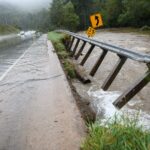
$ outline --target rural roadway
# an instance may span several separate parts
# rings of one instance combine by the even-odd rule
[[[16,48],[10,48],[6,50],[0,50],[0,150],[78,150],[83,137],[85,133],[85,126],[72,94],[68,83],[59,61],[51,43],[52,42],[48,42],[46,34],[41,36],[41,37],[32,42],[25,43],[21,45],[16,46]]]
[[[10,35],[6,35],[0,36],[0,41],[4,41],[3,40],[11,38],[16,37],[16,34],[12,34]]]

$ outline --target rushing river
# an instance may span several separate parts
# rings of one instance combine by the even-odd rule
[[[99,69],[94,77],[94,81],[90,84],[83,85],[79,81],[75,80],[74,85],[81,96],[90,99],[92,107],[94,108],[97,113],[97,118],[106,119],[112,116],[116,113],[122,114],[123,113],[128,114],[131,116],[139,115],[139,119],[141,123],[145,125],[145,127],[150,127],[150,83],[139,92],[124,108],[119,111],[115,108],[112,104],[122,92],[126,89],[140,77],[148,70],[146,64],[136,62],[128,59],[127,61],[121,70],[119,74],[107,92],[104,92],[101,88],[102,84],[108,75],[111,71],[116,62],[117,62],[118,58],[114,53],[109,52],[106,57]],[[133,33],[126,33],[112,32],[104,30],[100,30],[94,37],[95,39],[124,48],[130,49],[139,52],[150,54],[150,49],[149,51],[150,43],[150,36]],[[89,73],[94,64],[100,55],[101,49],[96,47],[85,64],[84,66],[88,74]],[[88,49],[89,45],[83,50],[83,55],[79,58],[78,63],[84,57]],[[79,33],[86,36],[84,32]]]

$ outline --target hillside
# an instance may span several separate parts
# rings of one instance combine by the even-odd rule
[[[18,21],[18,16],[19,12],[18,14],[18,9],[15,7],[7,3],[0,3],[0,24],[16,24]]]
[[[0,35],[11,34],[12,33],[16,33],[20,31],[16,28],[12,26],[8,25],[0,25]]]

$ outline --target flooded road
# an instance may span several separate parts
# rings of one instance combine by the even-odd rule
[[[128,114],[132,116],[140,113],[140,122],[146,126],[146,127],[150,128],[150,83],[139,92],[124,108],[119,111],[111,104],[121,95],[121,93],[139,78],[148,70],[146,65],[142,63],[136,62],[128,59],[118,75],[107,92],[104,92],[101,88],[102,84],[113,68],[118,59],[116,54],[109,52],[94,77],[94,81],[90,84],[84,85],[79,82],[75,80],[73,84],[77,89],[81,96],[85,97],[90,100],[91,104],[94,108],[97,113],[97,118],[104,119],[108,118],[112,116],[116,113],[123,113]],[[124,48],[130,49],[139,52],[150,54],[150,35],[144,35],[135,33],[131,33],[111,32],[106,30],[98,31],[94,37],[94,39],[110,44]],[[96,47],[85,64],[84,66],[88,74],[90,72],[96,61],[100,55],[102,51]],[[78,62],[80,62],[85,55],[88,49],[89,45],[83,50],[83,56],[80,56]],[[86,36],[84,32],[80,32],[79,34]]]
[[[32,45],[34,41],[32,40],[28,40],[30,41],[24,42],[22,43],[12,47],[0,49],[0,82],[3,78],[3,75],[4,77],[6,73],[9,69],[15,62],[16,61],[20,58],[18,57],[22,57],[20,56],[27,50],[30,45],[31,47],[31,43]]]
[[[61,67],[58,59],[51,44],[49,44],[50,51],[48,51],[47,42],[47,36],[43,35],[38,39],[32,42],[26,43],[17,47],[13,49],[9,49],[5,51],[1,51],[1,64],[0,62],[1,68],[0,95],[0,150],[69,150],[75,150],[79,149],[80,143],[81,138],[84,132],[83,123],[76,105],[70,90],[67,80]]]
[[[0,36],[0,41],[2,41],[6,39],[12,38],[18,36],[16,34],[12,34],[10,35],[6,35]]]

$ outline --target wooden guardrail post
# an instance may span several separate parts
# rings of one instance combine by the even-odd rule
[[[105,57],[108,51],[103,49],[103,51],[99,58],[92,69],[90,73],[91,76],[94,76],[98,69]]]
[[[79,58],[84,49],[86,45],[86,43],[89,43],[90,44],[90,48],[88,50],[80,63],[80,65],[82,65],[83,66],[89,57],[93,50],[95,46],[100,48],[104,50],[103,51],[96,62],[92,69],[91,68],[90,75],[93,76],[94,76],[104,59],[108,51],[115,53],[119,56],[119,59],[109,75],[103,84],[102,87],[103,90],[108,90],[108,89],[115,79],[119,72],[123,66],[127,59],[129,59],[147,64],[148,68],[148,71],[139,79],[133,84],[113,103],[116,107],[120,109],[145,86],[150,82],[150,55],[146,54],[143,54],[126,49],[117,47],[117,46],[112,45],[95,40],[89,40],[89,38],[84,37],[68,31],[62,30],[57,30],[57,32],[62,32],[72,36],[72,38],[68,45],[68,42],[66,43],[69,50],[73,52],[71,53],[76,56],[74,56],[76,60]],[[77,49],[80,41],[83,41],[83,43],[76,54]],[[75,39],[77,39],[77,41],[75,42],[75,46],[73,49],[72,47],[74,44]]]
[[[74,56],[74,54],[75,54],[80,41],[80,39],[77,39],[77,41],[71,55]]]
[[[76,61],[78,59],[82,52],[86,44],[86,42],[84,40],[83,43],[81,47],[75,57]]]
[[[102,89],[106,91],[107,89],[108,91],[108,89],[118,74],[124,64],[127,59],[126,57],[120,56],[118,54],[119,58],[119,59],[112,71],[108,76],[106,80],[104,82],[102,86]]]
[[[68,49],[70,52],[75,39],[75,37],[72,37],[72,39],[69,46],[68,45]]]
[[[132,98],[145,86],[150,82],[150,68],[149,66],[149,70],[139,79],[131,86],[112,104],[119,109],[120,109]]]
[[[93,50],[95,46],[95,45],[92,44],[88,51],[83,59],[80,64],[81,65],[83,66],[90,55]]]

